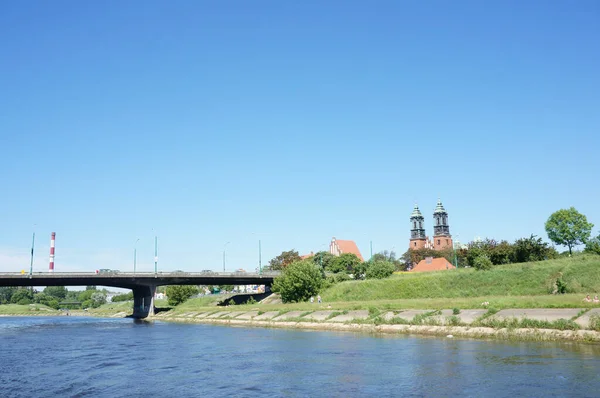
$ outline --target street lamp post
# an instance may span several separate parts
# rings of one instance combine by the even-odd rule
[[[154,266],[155,274],[157,274],[157,265],[158,261],[157,248],[157,237],[155,234],[154,244]]]
[[[261,250],[261,242],[260,238],[258,242],[259,244],[259,275],[262,275],[262,271]]]
[[[32,277],[32,273],[34,254],[35,234],[35,232],[33,232],[32,245],[31,252],[30,269],[30,278]]]
[[[139,238],[135,241],[134,246],[134,257],[133,266],[133,270],[134,276],[136,272],[136,268],[137,250],[137,246],[136,248],[137,243],[140,239]]]
[[[223,272],[225,272],[226,268],[226,246],[231,242],[226,242],[223,249]]]

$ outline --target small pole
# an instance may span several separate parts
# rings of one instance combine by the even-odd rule
[[[154,258],[155,270],[155,274],[157,274],[157,264],[158,260],[157,251],[157,237],[155,234],[155,245]]]
[[[372,259],[372,241],[370,241],[370,259]]]
[[[34,256],[34,252],[35,236],[35,232],[33,232],[32,245],[31,252],[30,269],[30,279],[32,276],[32,271]]]
[[[259,270],[259,275],[262,275],[262,268],[261,263],[262,265],[261,256],[261,240],[259,239]]]
[[[136,273],[136,267],[137,251],[137,247],[136,247],[138,240],[139,242],[139,237],[134,244],[134,257],[133,268],[134,276]]]

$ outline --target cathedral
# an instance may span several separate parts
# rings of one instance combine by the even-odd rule
[[[424,225],[424,218],[417,204],[414,208],[410,218],[411,224],[411,230],[410,249],[420,249],[427,248],[437,250],[443,250],[453,247],[453,242],[450,234],[448,222],[448,214],[439,199],[433,214],[434,224],[434,229],[433,240],[426,236]]]

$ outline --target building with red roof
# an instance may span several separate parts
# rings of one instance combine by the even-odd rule
[[[334,237],[331,240],[329,252],[333,255],[338,256],[345,253],[350,253],[355,254],[361,261],[365,261],[364,260],[355,242],[351,240],[339,240]]]

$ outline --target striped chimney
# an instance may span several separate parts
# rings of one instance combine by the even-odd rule
[[[56,233],[54,232],[51,233],[50,253],[49,272],[53,272],[54,271],[54,267],[55,247],[55,237]]]

